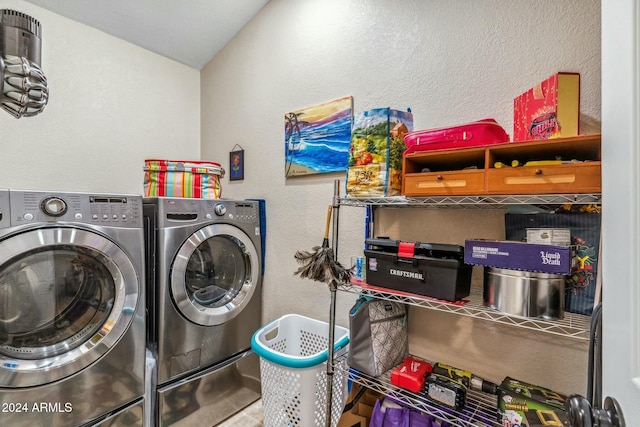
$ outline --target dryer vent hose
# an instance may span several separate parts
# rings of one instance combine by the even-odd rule
[[[7,9],[0,9],[0,107],[17,118],[34,116],[42,112],[48,101],[48,89],[46,77],[40,67],[41,57],[41,27],[39,22],[33,18],[18,11]]]

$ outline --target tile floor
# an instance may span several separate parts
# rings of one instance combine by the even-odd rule
[[[217,427],[263,427],[263,409],[261,400],[259,400],[246,408],[244,410],[223,422],[217,425]]]

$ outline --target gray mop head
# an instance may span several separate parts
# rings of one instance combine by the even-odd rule
[[[293,273],[303,278],[307,278],[316,281],[326,283],[334,290],[339,283],[347,283],[353,274],[353,268],[348,269],[343,266],[336,260],[332,248],[324,246],[314,246],[311,251],[297,251],[294,256],[301,266]]]

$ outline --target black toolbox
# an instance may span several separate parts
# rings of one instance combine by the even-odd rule
[[[384,238],[366,239],[367,248],[364,252],[366,257],[366,282],[371,285],[387,288],[449,301],[457,301],[469,295],[471,282],[472,266],[464,263],[464,247],[456,245],[413,242],[405,242]]]

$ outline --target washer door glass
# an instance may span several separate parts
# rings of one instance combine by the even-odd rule
[[[99,330],[108,318],[115,299],[115,285],[109,272],[102,262],[103,255],[86,248],[34,250],[6,264],[0,275],[0,324],[0,352],[10,357],[33,359],[55,356],[78,347]]]
[[[114,345],[128,328],[137,302],[138,282],[134,267],[125,253],[115,244],[99,234],[72,228],[52,228],[35,230],[17,235],[0,242],[0,386],[24,387],[51,382],[75,373],[97,360]]]
[[[173,298],[179,309],[189,320],[204,326],[219,325],[235,317],[249,302],[259,284],[258,281],[259,261],[256,249],[249,236],[236,227],[224,224],[215,224],[204,228],[193,234],[180,248],[173,264],[171,275],[171,286]]]

